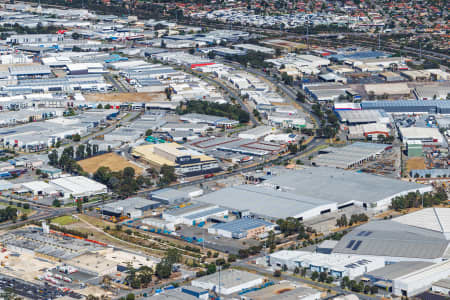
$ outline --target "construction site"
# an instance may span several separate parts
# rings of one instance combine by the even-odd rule
[[[128,289],[124,282],[128,265],[138,268],[145,266],[153,268],[159,260],[152,257],[113,248],[101,242],[67,233],[50,230],[47,225],[43,224],[42,228],[37,226],[29,226],[9,232],[0,237],[1,248],[0,257],[1,272],[6,275],[38,285],[51,286],[66,293],[71,292],[86,296],[96,291],[98,296],[107,295],[118,289]],[[113,279],[108,285],[109,292],[100,288],[106,276]]]

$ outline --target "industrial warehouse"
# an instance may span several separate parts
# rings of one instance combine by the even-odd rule
[[[449,235],[450,229],[449,208],[429,208],[389,220],[382,220],[372,221],[356,228],[342,238],[333,250],[334,253],[361,255],[383,257],[389,262],[419,260],[433,262],[440,262],[446,254],[450,244]]]
[[[231,269],[229,269],[222,272],[213,274],[196,279],[192,281],[192,286],[206,289],[211,290],[216,290],[218,294],[229,295],[239,291],[260,285],[264,282],[264,277],[262,276],[243,271]]]
[[[249,211],[256,215],[272,220],[282,218],[292,217],[304,220],[312,218],[353,205],[359,206],[374,211],[382,211],[388,208],[394,197],[417,191],[422,193],[431,191],[433,187],[372,175],[324,167],[312,167],[301,170],[289,171],[279,175],[265,176],[261,179],[262,183],[258,185],[242,185],[225,188],[205,195],[196,199],[197,201],[226,207],[233,211]],[[378,188],[383,185],[382,191]]]
[[[192,176],[202,174],[206,174],[221,171],[217,161],[213,158],[205,155],[196,151],[185,147],[176,143],[165,143],[161,144],[139,146],[133,149],[133,155],[148,163],[159,171],[163,165],[173,166],[178,173],[187,176]]]
[[[141,217],[146,211],[154,209],[159,207],[160,203],[156,201],[149,200],[141,197],[132,197],[127,199],[118,201],[105,205],[101,207],[101,213],[106,216],[117,218],[123,217],[130,218],[134,218]]]
[[[374,160],[378,157],[388,148],[390,148],[390,145],[376,144],[356,142],[350,145],[342,147],[329,147],[320,151],[323,154],[320,154],[312,160],[313,165],[320,166],[334,167],[339,168],[346,169],[355,167],[360,166],[365,162]]]

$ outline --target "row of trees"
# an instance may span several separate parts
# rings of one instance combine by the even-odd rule
[[[269,54],[266,54],[261,52],[249,51],[247,54],[243,55],[235,55],[228,58],[231,60],[237,62],[244,66],[252,66],[256,68],[266,68],[270,66],[271,65],[264,60],[269,59],[273,58],[273,56]]]
[[[205,101],[187,101],[184,105],[180,105],[176,110],[178,114],[197,113],[217,116],[226,117],[230,119],[237,120],[241,123],[247,123],[249,120],[249,115],[246,111],[242,110],[240,106],[227,103],[226,104],[222,104]]]
[[[391,203],[391,208],[398,211],[404,209],[421,207],[423,202],[423,207],[430,207],[434,205],[439,205],[445,203],[448,199],[447,193],[444,188],[440,187],[433,193],[426,193],[422,195],[419,191],[411,192],[406,195],[402,196],[398,196],[393,199]]]
[[[17,208],[10,206],[5,207],[7,208],[1,209],[0,210],[0,222],[3,222],[11,220],[13,221],[17,220],[17,212],[18,212]]]
[[[150,179],[141,175],[135,178],[135,170],[131,167],[127,167],[120,171],[113,172],[109,167],[101,166],[93,175],[93,179],[105,185],[110,189],[121,196],[126,197],[135,194],[140,187],[145,185],[149,186],[151,183]]]
[[[339,129],[339,121],[336,115],[333,111],[330,110],[322,111],[322,108],[320,104],[314,104],[312,107],[314,114],[318,116],[320,123],[320,128],[316,130],[316,135],[319,136],[327,138],[334,138],[336,135]]]
[[[76,162],[75,158],[75,154],[73,146],[64,149],[62,155],[61,153],[61,157],[58,157],[58,152],[55,150],[49,153],[48,157],[49,159],[49,164],[52,166],[57,167],[69,173],[81,173],[82,169],[80,165]]]
[[[352,214],[349,221],[348,220],[346,215],[344,213],[336,222],[336,226],[341,227],[352,226],[355,224],[363,222],[367,222],[369,219],[369,218],[366,214],[362,213],[360,214]]]
[[[330,284],[334,281],[334,277],[333,276],[329,276],[326,272],[319,272],[315,271],[311,273],[311,279],[314,281],[325,282],[329,284]]]
[[[162,186],[167,185],[173,182],[177,179],[177,177],[175,173],[175,169],[173,166],[169,166],[164,164],[161,168],[160,170],[160,174],[159,185]]]
[[[341,288],[348,289],[355,292],[363,292],[366,294],[375,294],[378,292],[378,288],[375,286],[366,285],[365,286],[363,282],[357,282],[354,280],[350,280],[348,276],[346,276],[342,278],[341,283]]]
[[[308,239],[310,235],[306,232],[308,231],[312,232],[312,228],[305,228],[305,227],[299,220],[295,218],[290,217],[285,219],[280,219],[276,222],[279,227],[280,231],[286,236],[289,236],[293,234],[297,234],[299,235],[299,239]]]

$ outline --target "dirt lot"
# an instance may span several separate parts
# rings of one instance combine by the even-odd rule
[[[88,94],[84,95],[87,101],[100,102],[143,102],[162,101],[166,100],[166,95],[163,93],[157,92],[159,93],[108,93]]]
[[[426,167],[425,162],[423,157],[413,157],[415,158],[409,158],[406,164],[407,166],[408,174],[411,170],[418,169],[426,169]]]
[[[138,166],[134,164],[127,161],[126,159],[115,153],[108,153],[86,159],[78,162],[83,169],[85,171],[92,174],[100,167],[103,166],[109,167],[113,171],[118,171],[122,170],[126,167],[132,167],[138,175],[141,174],[143,170]]]
[[[51,268],[55,267],[53,263],[38,259],[31,255],[27,253],[23,253],[18,256],[12,256],[10,250],[0,254],[0,259],[3,264],[9,268],[2,268],[2,272],[3,272],[11,276],[18,277],[24,280],[33,281],[35,277],[42,274],[43,269]]]

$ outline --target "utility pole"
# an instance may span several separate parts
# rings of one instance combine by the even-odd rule
[[[309,21],[307,21],[306,26],[306,32],[307,30],[306,37],[306,41],[307,49],[309,49]]]
[[[380,51],[381,47],[381,37],[380,39],[381,34],[379,31],[378,36],[378,48]]]
[[[420,37],[419,39],[419,47],[420,59],[422,59],[422,49],[421,45],[422,43]]]
[[[223,266],[219,266],[219,285],[218,292],[220,298],[221,290],[221,267]]]

